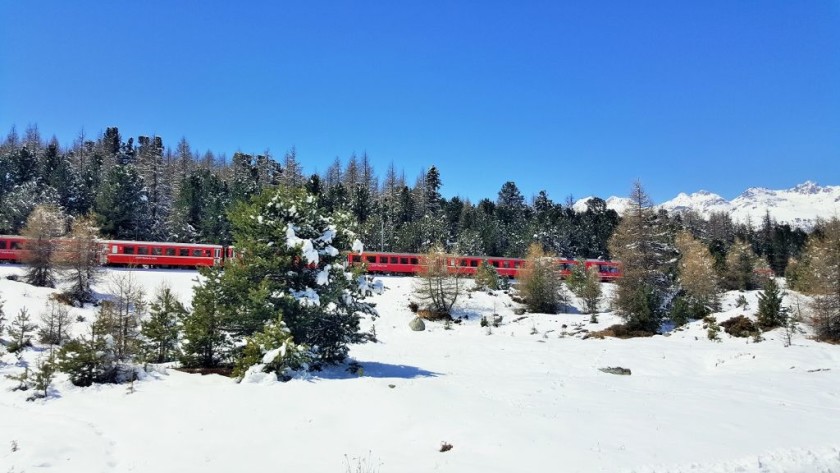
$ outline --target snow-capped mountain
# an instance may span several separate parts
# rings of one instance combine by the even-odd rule
[[[836,216],[840,217],[840,186],[820,186],[810,180],[789,189],[775,190],[759,187],[750,188],[729,202],[719,195],[703,190],[691,194],[681,193],[674,198],[656,206],[677,214],[692,209],[707,218],[712,212],[727,212],[737,222],[751,221],[756,224],[760,223],[767,211],[776,221],[808,230],[813,226],[817,218],[827,219]],[[629,198],[611,197],[606,200],[608,208],[622,214],[629,204]],[[592,197],[587,197],[576,202],[574,208],[578,211],[586,211],[586,202]]]

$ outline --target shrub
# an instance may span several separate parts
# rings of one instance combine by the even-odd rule
[[[628,324],[615,324],[603,330],[595,332],[592,332],[591,336],[595,338],[613,337],[616,338],[625,339],[641,337],[649,337],[657,334],[655,332],[637,329]]]
[[[755,336],[755,334],[760,332],[757,326],[750,319],[743,315],[738,315],[719,324],[723,327],[725,332],[735,337],[744,338]]]
[[[531,312],[540,313],[556,313],[558,307],[564,298],[562,293],[563,289],[561,280],[553,257],[545,253],[539,244],[535,243],[529,247],[527,258],[519,272],[519,290]]]
[[[485,259],[478,267],[475,274],[474,279],[477,289],[486,290],[496,290],[500,288],[500,278],[495,267],[488,263]]]

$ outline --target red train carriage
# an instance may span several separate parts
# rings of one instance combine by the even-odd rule
[[[421,255],[406,253],[372,252],[364,252],[362,253],[349,253],[348,258],[348,264],[352,266],[364,265],[366,271],[370,273],[387,274],[417,274],[421,268],[420,261]],[[479,265],[485,260],[494,267],[500,276],[516,278],[525,260],[518,258],[467,256],[458,257],[449,257],[448,265],[452,271],[457,271],[463,274],[474,275]],[[597,260],[587,260],[585,264],[587,269],[594,266],[597,270],[602,281],[612,281],[621,276],[621,265],[617,262]],[[569,276],[573,267],[579,263],[574,260],[557,259],[559,274],[564,278]]]
[[[132,241],[131,241],[105,240],[107,265],[140,266],[144,265],[166,267],[195,267],[219,265],[223,262],[224,249],[222,245]]]
[[[19,236],[14,236],[2,235],[0,238],[0,262],[18,262],[21,260],[21,256],[26,238]]]

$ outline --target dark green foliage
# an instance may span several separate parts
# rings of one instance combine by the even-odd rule
[[[759,296],[757,316],[757,322],[759,326],[765,329],[770,329],[785,325],[787,316],[787,308],[782,306],[784,294],[779,287],[774,278],[769,278],[764,288],[764,290]]]
[[[40,398],[44,398],[48,397],[49,390],[55,375],[57,368],[54,354],[51,350],[46,358],[42,357],[36,363],[35,370],[33,374],[33,387],[36,392],[34,397]]]
[[[499,289],[500,278],[496,269],[496,268],[489,264],[487,260],[483,260],[476,270],[474,278],[477,289],[488,290],[495,290]]]
[[[117,239],[127,239],[138,240],[149,239],[151,228],[151,223],[147,196],[144,184],[136,169],[133,165],[117,165],[112,168],[107,177],[97,198],[96,211],[99,227],[104,235]]]
[[[188,313],[183,305],[174,295],[169,287],[161,287],[156,294],[155,299],[150,306],[149,318],[141,322],[141,333],[145,340],[144,346],[145,358],[149,361],[160,363],[171,361],[176,358],[179,329],[182,321]]]
[[[701,319],[709,315],[712,311],[707,306],[692,299],[681,296],[677,296],[673,301],[671,305],[669,319],[677,326],[683,326],[691,320],[696,320]]]
[[[107,347],[103,340],[98,337],[92,336],[88,338],[80,337],[65,344],[59,351],[57,365],[59,370],[67,374],[74,385],[83,387],[89,386],[95,382],[107,382],[112,366],[105,354]]]
[[[184,317],[182,335],[183,341],[180,359],[182,366],[190,368],[196,367],[209,368],[218,366],[229,359],[230,344],[228,335],[223,329],[225,321],[223,311],[227,309],[224,303],[228,288],[221,283],[222,272],[221,268],[205,268],[200,271],[205,280],[200,286],[195,287],[193,299],[193,310]],[[239,288],[230,288],[234,290]]]
[[[290,332],[281,318],[276,321],[267,323],[262,331],[256,333],[246,339],[246,344],[236,364],[233,375],[241,379],[250,367],[261,364],[260,371],[267,373],[274,373],[283,381],[289,380],[290,372],[306,368],[311,360],[311,356],[307,347],[295,344]]]
[[[658,312],[658,308],[661,307],[661,300],[656,291],[648,285],[643,283],[630,293],[630,297],[625,300],[627,314],[626,318],[628,327],[632,330],[638,330],[646,332],[656,332],[659,328],[661,317]]]
[[[745,338],[756,336],[760,331],[758,327],[748,318],[743,315],[739,315],[720,323],[720,326],[724,328],[725,332],[735,337]]]
[[[21,308],[16,317],[11,322],[8,328],[8,334],[11,340],[7,348],[10,353],[15,353],[26,347],[31,346],[31,339],[34,331],[38,325],[31,323],[29,314],[26,308]]]

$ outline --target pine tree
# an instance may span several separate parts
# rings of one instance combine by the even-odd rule
[[[787,308],[782,306],[784,294],[780,289],[774,278],[769,278],[763,290],[759,295],[758,309],[757,314],[757,324],[763,328],[768,329],[786,325],[787,321]]]
[[[530,311],[537,313],[556,313],[560,305],[565,299],[562,283],[554,257],[545,253],[542,247],[538,243],[534,243],[529,246],[526,261],[520,269],[518,275],[518,289]]]
[[[223,311],[228,307],[222,302],[226,299],[227,289],[222,282],[222,269],[215,267],[200,270],[204,280],[201,285],[194,288],[193,305],[193,310],[184,316],[182,336],[183,340],[180,360],[182,365],[189,368],[201,367],[206,368],[212,368],[228,361],[230,354],[230,341],[227,333],[223,330],[224,324],[224,316]]]
[[[358,280],[347,277],[337,248],[349,248],[354,235],[349,231],[346,215],[324,215],[313,196],[300,189],[279,189],[266,191],[246,205],[239,206],[230,214],[235,244],[243,256],[226,264],[219,283],[225,290],[218,302],[218,310],[223,316],[226,331],[237,337],[246,337],[263,330],[266,324],[281,317],[289,329],[296,343],[313,347],[315,364],[339,362],[346,357],[349,344],[365,340],[359,330],[360,314],[376,315],[372,306],[361,301],[363,294]]]
[[[255,369],[260,372],[269,373],[275,373],[280,380],[286,381],[290,379],[291,372],[307,368],[307,364],[311,359],[309,347],[295,344],[292,335],[281,318],[276,321],[268,322],[263,330],[254,334],[246,339],[246,343],[241,356],[238,360],[233,374],[240,379],[244,378],[250,369]]]
[[[36,363],[33,375],[33,388],[35,389],[36,393],[34,397],[43,398],[47,398],[49,394],[49,389],[51,386],[57,369],[55,356],[53,351],[51,349],[48,356],[39,358]]]
[[[596,315],[602,294],[599,274],[596,267],[586,268],[585,261],[581,259],[576,264],[572,266],[570,274],[567,280],[567,284],[573,293],[582,300],[584,307],[584,312],[591,315],[590,321],[597,324],[597,319]]]
[[[617,311],[625,319],[629,329],[651,332],[657,331],[665,314],[668,303],[675,292],[673,287],[671,262],[674,258],[675,252],[670,240],[670,236],[661,215],[653,211],[652,203],[640,184],[636,182],[630,196],[631,204],[610,240],[609,246],[611,255],[623,263],[623,277],[616,281],[615,304]]]
[[[6,349],[10,352],[15,353],[26,347],[31,346],[31,339],[33,331],[37,328],[37,325],[31,323],[27,308],[21,308],[17,316],[11,322],[8,328],[8,333],[11,340]]]
[[[151,222],[147,196],[142,179],[133,165],[116,165],[110,171],[97,198],[96,207],[97,220],[103,234],[116,239],[148,240],[151,234]]]
[[[64,217],[57,208],[49,206],[37,206],[27,220],[26,226],[21,233],[27,240],[24,246],[22,260],[27,266],[25,279],[30,285],[53,287],[55,283],[55,274],[57,241],[55,239],[64,233]]]
[[[484,290],[495,290],[499,289],[500,283],[500,278],[496,269],[496,268],[489,264],[487,260],[483,260],[476,270],[474,278],[476,288]]]
[[[161,286],[157,291],[154,300],[151,304],[149,318],[141,322],[141,333],[145,340],[146,359],[158,363],[172,361],[177,355],[178,336],[181,322],[187,315],[186,309],[167,286]]]

